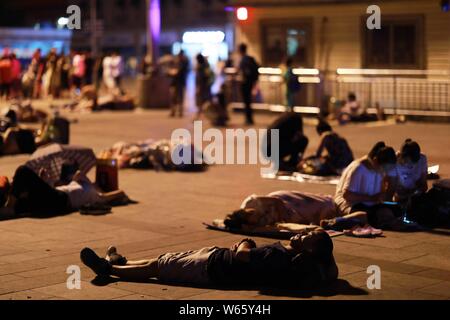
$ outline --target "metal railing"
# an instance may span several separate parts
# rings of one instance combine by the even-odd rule
[[[450,78],[449,73],[445,71],[429,70],[410,70],[356,69],[338,69],[335,76],[328,78],[325,86],[330,95],[339,99],[345,98],[349,92],[354,92],[363,107],[370,109],[378,105],[384,108],[386,114],[392,114],[450,116]]]
[[[297,109],[308,113],[327,112],[331,101],[340,100],[345,100],[349,92],[354,92],[358,100],[369,112],[378,105],[383,108],[386,114],[422,115],[427,116],[450,116],[450,75],[448,71],[432,70],[395,70],[373,69],[340,69],[330,73],[322,73],[315,69],[294,69],[294,73],[299,75],[299,81],[304,85],[296,100]],[[282,71],[278,68],[260,68],[260,78],[254,108],[275,111],[285,111],[285,84],[282,77]],[[226,69],[226,84],[228,101],[235,107],[242,107],[239,86],[240,80],[235,69]]]

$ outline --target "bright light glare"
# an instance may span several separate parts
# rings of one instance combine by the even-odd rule
[[[66,17],[60,17],[57,22],[58,25],[63,26],[67,25],[69,21],[70,20]]]
[[[243,7],[241,7],[237,9],[236,14],[238,20],[243,21],[247,20],[248,18],[248,12],[247,8]]]
[[[183,42],[186,43],[213,43],[215,44],[223,42],[225,38],[225,36],[224,32],[220,31],[188,31],[183,34]]]

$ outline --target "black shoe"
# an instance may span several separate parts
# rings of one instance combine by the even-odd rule
[[[107,276],[111,274],[111,265],[106,259],[102,258],[99,257],[92,249],[88,248],[84,248],[80,253],[80,257],[82,262],[88,267],[94,271],[97,275],[102,276]]]
[[[106,255],[106,260],[112,265],[122,265],[122,266],[127,264],[127,258],[117,253],[117,249],[113,246],[112,246],[108,248]]]

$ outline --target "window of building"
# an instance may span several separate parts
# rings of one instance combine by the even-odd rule
[[[423,40],[423,18],[420,16],[409,16],[389,17],[382,16],[382,21],[381,29],[368,30],[366,26],[366,16],[363,20],[364,40],[363,45],[364,63],[364,67],[369,68],[382,68],[403,69],[414,68],[421,69],[425,67],[423,56],[424,49]]]
[[[262,27],[262,57],[264,65],[271,65],[276,66],[284,62],[287,57],[293,58],[295,65],[302,66],[312,66],[313,62],[313,58],[311,40],[311,23],[308,22],[304,23],[295,22],[291,23],[272,21],[264,21]]]

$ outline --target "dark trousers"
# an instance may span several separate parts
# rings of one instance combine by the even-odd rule
[[[283,163],[282,159],[289,156],[289,161],[288,159],[287,164],[291,166],[296,166],[301,159],[307,146],[309,141],[306,136],[299,136],[291,141],[285,141],[281,140],[279,150],[280,163]]]
[[[377,212],[381,209],[386,209],[384,208],[390,209],[395,217],[399,217],[402,216],[402,211],[401,207],[397,205],[383,204],[378,204],[370,206],[360,203],[352,206],[351,213],[355,212],[360,211],[366,212],[369,224],[375,227],[384,227],[379,225],[379,221],[378,219]]]
[[[253,111],[251,107],[252,99],[252,95],[253,83],[247,82],[243,82],[241,85],[241,92],[245,108],[246,123],[249,124],[253,124]]]
[[[297,165],[300,161],[309,142],[308,137],[301,135],[303,136],[298,136],[290,141],[280,138],[279,145],[279,159],[280,169],[284,171],[288,171],[295,170]],[[267,157],[271,157],[271,142],[266,135],[263,144],[263,155],[267,155]],[[284,158],[288,157],[289,155],[289,159],[285,161]],[[266,142],[267,144],[267,150],[266,147]]]
[[[13,196],[17,198],[16,209],[15,207],[16,213],[30,213],[36,216],[45,216],[68,213],[69,201],[67,194],[54,188],[49,185],[32,170],[25,166],[20,166],[16,171],[13,179],[11,191]]]

